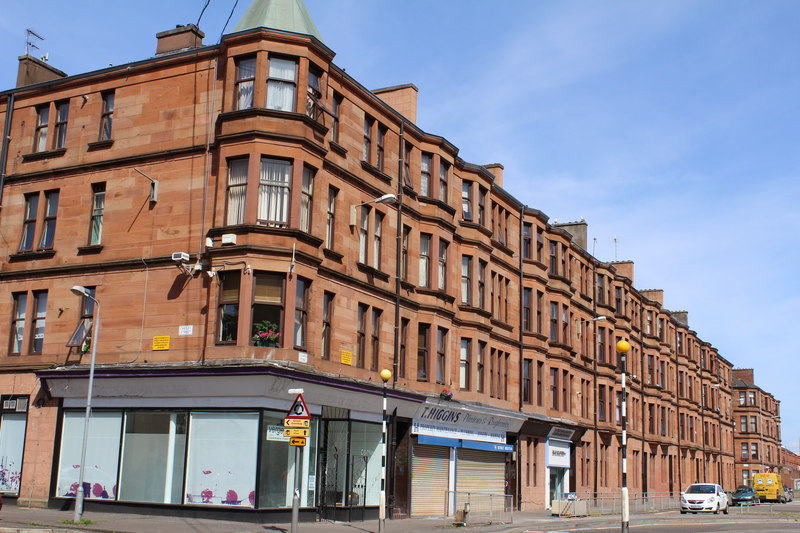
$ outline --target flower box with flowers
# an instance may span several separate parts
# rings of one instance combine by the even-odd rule
[[[254,333],[252,338],[255,346],[268,347],[277,347],[280,339],[280,333],[276,324],[266,320],[258,322],[254,326]]]
[[[451,401],[453,397],[453,393],[449,389],[445,388],[440,392],[440,399],[446,401]]]

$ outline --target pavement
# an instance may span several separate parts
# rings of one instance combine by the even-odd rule
[[[290,532],[290,523],[271,523],[268,518],[263,523],[241,522],[205,518],[117,513],[87,510],[82,517],[91,523],[78,525],[68,524],[73,518],[73,511],[65,510],[18,507],[13,503],[7,501],[0,512],[0,533],[71,533],[82,532],[115,533],[246,533]],[[385,533],[441,533],[451,530],[465,530],[453,525],[453,519],[435,518],[412,518],[386,521]],[[378,531],[378,522],[374,519],[361,522],[299,522],[297,533],[373,533]],[[524,526],[544,521],[562,520],[545,510],[514,512],[513,523],[504,526],[476,523],[466,528],[471,533],[481,533],[518,526],[524,530]]]

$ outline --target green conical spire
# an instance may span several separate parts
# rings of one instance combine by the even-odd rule
[[[254,0],[232,31],[237,32],[262,27],[303,34],[312,35],[322,42],[322,37],[310,16],[302,0]]]

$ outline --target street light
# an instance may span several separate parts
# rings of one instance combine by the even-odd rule
[[[380,371],[380,376],[383,382],[382,422],[382,453],[381,476],[381,480],[379,504],[379,512],[378,533],[385,533],[386,505],[386,488],[387,438],[387,382],[392,378],[392,372],[386,368]]]
[[[622,520],[621,529],[622,533],[628,533],[629,529],[629,503],[627,481],[627,411],[626,404],[627,400],[626,379],[626,358],[627,354],[630,349],[630,345],[626,340],[621,340],[616,343],[616,350],[620,357],[621,364],[622,412],[622,483],[621,495],[622,501]]]
[[[391,193],[387,193],[377,198],[350,206],[349,223],[351,227],[355,226],[357,223],[357,209],[358,207],[374,203],[390,204],[395,202],[397,200],[397,196]]]
[[[78,485],[76,492],[76,496],[73,522],[79,523],[83,513],[83,507],[85,496],[84,485],[83,487],[89,431],[89,423],[90,419],[96,356],[97,341],[100,324],[100,304],[96,298],[92,295],[90,290],[85,287],[76,285],[71,288],[71,292],[79,296],[90,299],[94,302],[95,308],[92,327],[93,331],[91,345],[91,357],[84,425],[79,472]]]

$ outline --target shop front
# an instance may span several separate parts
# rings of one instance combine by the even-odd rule
[[[571,458],[571,441],[552,437],[548,437],[546,444],[547,489],[548,499],[547,503],[548,507],[552,506],[552,501],[557,500],[564,499],[564,494],[571,491],[569,474]]]
[[[451,405],[429,400],[420,406],[412,421],[411,433],[413,437],[411,468],[411,516],[433,516],[452,515],[469,501],[473,512],[505,510],[513,504],[513,484],[508,483],[514,472],[513,454],[515,450],[516,434],[524,420],[519,414],[466,404]]]
[[[129,376],[118,370],[100,369],[95,379],[95,394],[88,441],[84,485],[88,501],[149,505],[173,505],[176,509],[204,507],[216,512],[224,510],[285,511],[291,508],[296,468],[300,470],[300,506],[308,512],[320,513],[328,519],[357,520],[373,514],[379,503],[382,453],[381,398],[378,387],[344,382],[272,368],[248,367],[199,372],[161,369],[148,375]],[[41,376],[53,397],[61,399],[54,460],[56,476],[53,500],[74,499],[78,481],[83,433],[86,378],[69,371],[44,371]],[[282,424],[294,397],[287,390],[301,387],[312,418],[306,443],[298,465]],[[395,416],[411,418],[421,398],[391,390],[389,405]]]

